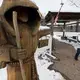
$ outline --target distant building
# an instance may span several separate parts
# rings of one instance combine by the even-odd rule
[[[80,24],[79,26],[80,22],[80,12],[60,12],[60,14],[59,14],[57,23],[58,23],[55,27],[53,24],[54,28],[54,31],[60,31],[58,32],[63,31],[64,27],[65,29],[65,31],[68,32],[80,32]],[[41,24],[41,25],[46,26],[46,25],[49,26],[50,28],[51,24],[48,25],[48,23],[52,23],[51,22],[52,17],[54,17],[54,20],[58,12],[53,12],[49,11],[47,15],[46,14],[45,19],[42,19]],[[64,26],[64,24],[65,24],[65,25]]]

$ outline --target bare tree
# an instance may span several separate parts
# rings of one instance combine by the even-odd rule
[[[76,7],[80,7],[80,0],[68,0],[72,6],[75,5]]]

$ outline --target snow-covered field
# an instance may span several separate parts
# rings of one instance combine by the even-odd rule
[[[53,62],[49,57],[46,56],[48,55],[52,57],[53,59],[57,59],[55,58],[57,57],[51,56],[50,52],[51,54],[50,49],[51,43],[50,45],[51,39],[49,39],[49,45],[45,47],[41,48],[37,48],[36,52],[35,53],[35,57],[37,68],[38,73],[39,77],[40,80],[67,80],[65,79],[64,79],[60,73],[55,71],[56,70],[49,70],[48,67],[52,64],[54,64],[54,60]],[[76,48],[75,49],[80,46],[80,44],[78,43],[70,42],[65,40],[61,40],[62,32],[55,32],[54,34],[54,38],[58,39],[58,40],[72,45]],[[2,69],[0,71],[0,80],[7,80],[7,75],[6,68]],[[72,37],[70,36],[77,36],[79,34],[80,34],[80,33],[73,33],[71,32],[72,33],[68,32],[67,31],[66,36]],[[50,38],[49,36],[48,38]]]

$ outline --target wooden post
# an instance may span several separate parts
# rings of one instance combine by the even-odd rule
[[[20,50],[21,49],[20,40],[20,36],[18,27],[17,22],[17,12],[13,11],[13,22],[15,31],[16,37],[17,46]],[[24,80],[26,80],[25,69],[24,71],[23,62],[20,58],[19,61],[21,70],[22,78]]]
[[[76,32],[78,32],[79,22],[78,20],[76,23]]]
[[[53,37],[54,33],[53,35],[54,29],[54,25],[53,24],[54,18],[52,16],[51,23],[51,28],[50,26],[51,32],[51,53],[53,56],[53,52],[55,48],[55,42]]]
[[[65,35],[65,26],[66,26],[64,21],[63,32],[63,36],[62,36],[64,39]]]

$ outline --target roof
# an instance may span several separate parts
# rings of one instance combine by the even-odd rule
[[[80,19],[80,12],[60,12],[59,15],[58,20],[59,24],[61,22],[62,24],[62,22],[75,21]],[[58,12],[53,12],[49,11],[47,15],[46,14],[45,19],[46,23],[50,22],[53,16],[55,18]]]

